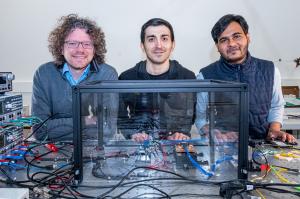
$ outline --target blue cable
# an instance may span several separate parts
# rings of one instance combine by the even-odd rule
[[[23,158],[23,156],[13,155],[0,155],[0,159],[9,159],[18,160],[22,160]]]
[[[225,161],[229,161],[234,159],[233,158],[232,156],[225,155],[227,156],[221,157],[223,158],[216,160],[218,161],[214,162],[216,163],[211,166],[211,170],[214,171],[216,170],[216,166],[219,164],[220,164]]]
[[[184,151],[185,149],[186,154],[191,162],[200,172],[209,177],[212,177],[213,175],[214,174],[206,171],[205,170],[205,169],[194,160],[191,156],[186,146],[184,146]]]
[[[8,162],[0,162],[0,166],[6,166],[16,169],[20,168],[18,169],[25,169],[26,167],[22,165],[14,163]]]
[[[207,141],[207,138],[197,138],[199,139],[195,139],[179,140],[161,140],[160,142],[163,144],[173,144],[186,143],[201,142]]]

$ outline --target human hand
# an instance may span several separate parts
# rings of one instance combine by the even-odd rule
[[[137,142],[142,142],[149,139],[149,135],[144,132],[140,132],[142,133],[137,133],[133,134],[131,138],[133,138],[131,139]]]
[[[96,125],[97,123],[97,118],[95,116],[89,117],[91,116],[84,116],[85,125],[89,126],[90,125]]]
[[[276,130],[270,128],[267,136],[267,140],[279,140],[283,142],[286,142],[290,144],[296,144],[297,142],[296,138],[292,135],[285,132],[284,131]]]
[[[226,132],[219,130],[221,129],[213,129],[211,134],[213,139],[217,142],[234,142],[238,140],[238,132],[230,131],[224,131]],[[209,137],[209,125],[205,124],[201,129],[200,128],[201,136],[208,137]]]
[[[216,129],[212,132],[215,134],[213,134],[215,139],[217,140],[215,141],[222,142],[234,142],[238,140],[238,133],[233,131],[223,132],[222,132],[219,130]]]
[[[182,133],[177,132],[175,133],[174,133],[166,138],[169,140],[185,140],[190,139],[190,137]]]

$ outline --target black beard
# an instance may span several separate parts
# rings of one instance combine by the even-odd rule
[[[168,59],[167,57],[165,60],[161,61],[156,61],[152,59],[148,56],[147,55],[147,59],[153,64],[158,65],[165,63]]]

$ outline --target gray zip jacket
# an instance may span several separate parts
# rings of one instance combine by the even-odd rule
[[[67,80],[62,74],[62,66],[58,66],[51,62],[41,65],[34,74],[33,82],[32,103],[32,116],[35,116],[43,120],[49,119],[42,128],[39,128],[34,137],[39,140],[49,139],[50,140],[72,140],[73,134],[72,105],[72,87]],[[113,67],[106,64],[97,65],[95,61],[92,61],[89,73],[86,79],[78,84],[84,84],[95,81],[104,80],[118,80],[118,75],[116,71]],[[110,101],[110,108],[117,108],[118,98]],[[87,113],[89,112],[87,107],[80,107],[85,109]],[[34,131],[37,126],[35,126]]]

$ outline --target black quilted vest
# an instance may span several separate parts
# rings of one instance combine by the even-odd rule
[[[270,61],[254,58],[249,53],[244,63],[232,65],[228,63],[222,58],[199,71],[204,75],[204,79],[213,79],[246,83],[248,84],[249,92],[249,135],[253,138],[265,138],[267,134],[269,126],[267,119],[271,104],[274,76],[274,64]],[[239,127],[238,121],[236,119],[239,113],[237,104],[239,99],[235,93],[221,93],[216,93],[216,100],[222,103],[216,106],[216,127],[218,128],[237,131]]]

